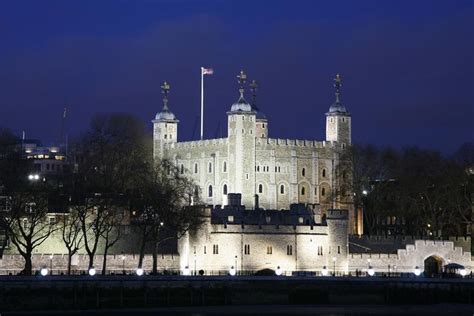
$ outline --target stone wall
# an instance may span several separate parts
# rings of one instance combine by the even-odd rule
[[[33,271],[38,271],[42,268],[52,269],[54,274],[66,273],[68,258],[66,254],[37,253],[32,256],[33,266]],[[137,269],[139,256],[136,254],[130,254],[124,253],[124,260],[121,255],[107,255],[107,274],[114,273],[122,273],[124,269],[128,273],[133,273]],[[17,274],[24,268],[24,261],[22,256],[17,254],[10,254],[3,256],[0,260],[0,275],[7,274]],[[166,271],[175,272],[179,270],[179,255],[175,254],[165,255],[159,253],[158,260],[159,271],[168,270]],[[73,256],[72,265],[72,274],[78,274],[84,273],[88,270],[89,257],[84,254]],[[97,254],[94,258],[94,267],[97,271],[97,274],[100,274],[102,270],[103,256]],[[152,271],[152,259],[151,255],[146,255],[142,266],[146,273]]]

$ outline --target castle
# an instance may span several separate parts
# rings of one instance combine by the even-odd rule
[[[349,210],[350,233],[355,233],[357,221],[351,201],[350,193],[342,194],[334,189],[341,186],[335,171],[344,149],[351,145],[351,115],[342,104],[340,100],[341,77],[337,75],[335,79],[335,100],[326,114],[326,139],[321,141],[311,140],[269,139],[269,122],[265,115],[258,109],[255,103],[256,84],[251,86],[254,97],[251,105],[244,97],[244,85],[246,81],[246,75],[242,70],[238,77],[240,96],[227,112],[228,120],[227,138],[182,142],[178,142],[178,120],[168,107],[168,96],[169,86],[166,82],[162,87],[164,95],[164,105],[162,111],[158,113],[153,121],[154,159],[167,158],[180,168],[181,173],[191,177],[199,186],[204,204],[211,205],[227,205],[229,193],[240,193],[246,209],[271,209],[276,210],[289,209],[291,204],[309,204],[320,205],[322,210],[343,208]]]
[[[248,103],[244,96],[245,73],[241,72],[238,77],[240,97],[228,110],[228,138],[181,142],[177,141],[179,121],[168,107],[169,84],[163,84],[164,105],[153,121],[153,153],[155,159],[167,158],[177,166],[180,173],[193,179],[205,205],[203,209],[203,224],[199,229],[187,232],[178,242],[172,253],[162,254],[159,262],[160,270],[178,271],[183,274],[192,274],[253,273],[267,270],[279,274],[290,275],[301,272],[319,275],[357,273],[372,274],[401,273],[436,275],[442,272],[452,272],[464,275],[474,270],[470,237],[452,238],[445,240],[423,240],[410,237],[360,236],[361,214],[354,211],[351,190],[340,190],[347,183],[352,181],[350,174],[341,175],[337,172],[339,164],[348,163],[342,159],[345,149],[351,145],[351,116],[340,100],[341,77],[337,75],[335,79],[335,100],[326,114],[326,139],[322,141],[277,139],[269,138],[269,122],[255,104],[256,84],[252,84],[253,104]],[[125,226],[122,239],[107,254],[108,269],[112,272],[136,270],[138,261],[137,234]],[[64,271],[67,264],[67,253],[60,233],[56,232],[36,249],[32,259],[35,268],[48,266],[57,271]],[[0,273],[16,272],[22,269],[23,261],[15,248],[7,247],[0,259]],[[72,266],[74,271],[86,271],[88,262],[85,251],[82,247],[73,258]],[[100,267],[103,250],[100,244],[94,262]],[[151,256],[146,254],[143,267],[148,272],[151,266]]]

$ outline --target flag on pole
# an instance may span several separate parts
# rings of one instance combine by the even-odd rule
[[[212,75],[213,73],[213,69],[211,68],[201,68],[202,70],[202,75]]]

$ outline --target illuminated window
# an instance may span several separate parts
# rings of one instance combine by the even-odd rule
[[[230,223],[234,222],[234,216],[230,215],[228,217],[228,222]]]
[[[272,253],[272,246],[267,246],[267,255],[271,255]]]
[[[244,254],[246,255],[250,255],[250,246],[251,245],[247,244],[245,245],[244,246]]]
[[[292,245],[287,245],[287,255],[292,255]]]
[[[208,190],[208,197],[212,197],[213,195],[213,190],[212,185],[209,185]]]
[[[285,194],[285,189],[284,185],[280,185],[280,194]]]
[[[263,193],[263,185],[261,184],[259,184],[258,188],[258,192],[261,193]]]
[[[227,190],[228,192],[227,187],[227,186],[225,183],[223,186],[223,194],[226,195],[227,195]]]

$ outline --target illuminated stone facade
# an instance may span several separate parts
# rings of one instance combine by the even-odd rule
[[[350,191],[342,195],[338,189],[342,185],[336,175],[336,169],[345,148],[351,144],[351,117],[339,100],[339,77],[336,77],[336,100],[326,115],[326,140],[310,140],[276,139],[268,137],[269,123],[267,119],[256,107],[245,100],[243,85],[240,90],[240,98],[233,104],[228,112],[227,138],[182,142],[178,142],[178,121],[168,108],[166,95],[164,109],[157,114],[154,122],[154,159],[168,158],[177,165],[182,173],[192,178],[199,186],[203,202],[208,205],[227,205],[227,193],[242,193],[242,202],[246,209],[289,209],[290,205],[295,203],[310,204],[320,204],[323,211],[332,208],[349,209],[349,225],[351,233],[356,231],[356,222]]]

